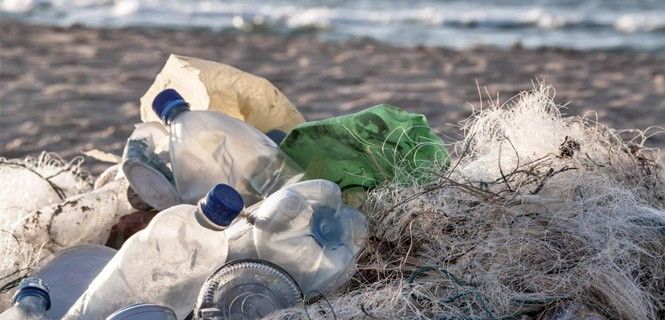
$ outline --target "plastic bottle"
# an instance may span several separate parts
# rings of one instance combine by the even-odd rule
[[[38,278],[30,277],[22,280],[16,293],[13,299],[13,306],[1,314],[0,315],[0,320],[38,320],[45,319],[47,310],[49,310],[51,304],[48,287],[44,281]]]
[[[147,227],[129,238],[116,255],[93,281],[86,291],[69,310],[64,319],[103,319],[121,307],[137,303],[155,303],[173,309],[179,319],[183,318],[191,311],[201,286],[216,267],[226,262],[228,247],[228,241],[223,230],[239,214],[243,207],[242,197],[231,187],[224,184],[218,184],[197,205],[178,205],[157,214]]]
[[[362,213],[342,203],[340,188],[335,183],[325,180],[310,180],[287,186],[276,192],[266,199],[255,209],[248,208],[249,215],[233,223],[225,232],[229,240],[229,261],[244,258],[256,258],[269,261],[283,268],[298,284],[304,293],[311,291],[328,292],[348,281],[355,269],[355,257],[364,244],[367,232],[366,220]]]
[[[302,294],[298,286],[288,273],[278,266],[266,261],[250,259],[232,261],[216,270],[206,281],[201,289],[194,313],[199,320],[241,319],[245,320],[261,318],[276,310],[292,307],[302,302]]]
[[[74,303],[77,299],[87,288],[92,281],[112,258],[116,252],[114,249],[100,245],[89,244],[85,244],[68,248],[57,253],[54,258],[37,271],[35,275],[49,284],[52,306],[46,314],[47,318],[52,319],[60,319]]]
[[[234,187],[243,197],[247,205],[252,205],[286,185],[299,181],[303,176],[302,169],[279,149],[273,141],[260,131],[241,121],[219,112],[205,111],[190,111],[187,103],[174,89],[166,89],[156,96],[153,102],[153,109],[170,129],[170,140],[169,147],[171,166],[174,175],[176,188],[183,203],[195,204],[216,183],[225,183]]]
[[[4,232],[0,232],[0,240],[3,244],[0,250],[0,260],[4,269],[3,275],[8,276],[0,281],[0,286],[27,275],[27,271],[32,270],[42,261],[51,259],[55,253],[68,247],[88,243],[102,244],[106,242],[113,226],[119,221],[121,217],[135,211],[128,199],[128,189],[129,185],[122,174],[114,170],[113,178],[93,191],[73,196],[61,201],[31,212],[25,215]]]
[[[105,320],[177,320],[176,316],[173,310],[167,307],[154,304],[135,304],[119,309],[107,318]]]
[[[162,125],[156,122],[138,124],[132,134],[128,139],[123,153],[122,170],[130,184],[141,199],[156,210],[163,210],[180,203],[172,171],[167,165],[168,161],[168,134]]]

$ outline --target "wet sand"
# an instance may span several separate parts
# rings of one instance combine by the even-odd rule
[[[665,126],[665,58],[646,54],[585,52],[550,49],[541,50],[480,48],[461,51],[438,48],[400,48],[365,39],[339,43],[324,43],[306,35],[293,36],[232,34],[198,30],[111,29],[65,28],[34,26],[0,22],[0,156],[12,158],[38,154],[43,150],[55,152],[68,159],[94,148],[119,155],[134,123],[139,122],[138,100],[152,82],[171,52],[223,62],[266,78],[280,88],[308,119],[318,119],[352,112],[383,102],[426,114],[432,126],[439,130],[451,141],[460,137],[458,122],[470,115],[474,107],[480,106],[478,87],[502,101],[520,91],[531,89],[536,79],[552,85],[557,89],[556,102],[566,105],[565,113],[569,115],[588,115],[619,129]],[[96,175],[108,165],[88,158],[85,167]],[[650,146],[665,147],[665,134],[651,139]]]

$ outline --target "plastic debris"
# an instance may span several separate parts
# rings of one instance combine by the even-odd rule
[[[13,299],[13,306],[1,314],[0,315],[0,320],[41,320],[46,318],[46,313],[51,306],[49,291],[47,284],[42,279],[31,277],[21,281],[19,288]]]
[[[373,187],[381,183],[395,180],[406,182],[432,179],[434,170],[444,169],[449,163],[449,156],[442,141],[428,125],[424,115],[409,113],[390,105],[379,105],[365,109],[357,113],[323,120],[303,123],[294,128],[280,145],[281,149],[304,169],[308,177],[331,180],[339,185],[343,191],[354,190],[362,190]]]
[[[169,134],[162,125],[156,122],[150,122],[143,124],[138,124],[128,140],[123,153],[122,164],[122,169],[131,186],[141,199],[153,208],[163,210],[180,203],[173,174],[168,165],[169,161]]]
[[[0,158],[0,202],[0,229],[7,229],[10,225],[19,220],[26,214],[50,204],[59,202],[71,196],[90,191],[92,187],[92,181],[87,173],[81,170],[82,158],[78,157],[69,162],[63,160],[55,154],[43,152],[40,156],[35,158],[29,157],[25,159],[10,159]]]
[[[154,304],[135,304],[123,308],[110,315],[106,320],[177,320],[176,316],[173,310],[167,307]]]
[[[346,283],[355,271],[355,260],[366,239],[367,227],[364,216],[358,210],[345,206],[341,199],[341,192],[337,184],[324,180],[310,180],[288,186],[276,192],[266,199],[257,207],[248,209],[248,215],[238,220],[225,230],[229,240],[229,260],[248,258],[256,258],[272,262],[284,269],[294,278],[304,293],[315,291],[323,293],[330,292]]]
[[[99,182],[100,188],[89,192],[69,197],[62,201],[28,213],[0,233],[0,253],[2,257],[0,261],[0,293],[14,286],[17,281],[32,271],[38,263],[51,259],[54,253],[68,247],[84,243],[103,244],[107,241],[112,226],[123,216],[135,210],[131,205],[128,198],[128,183],[116,165],[110,168],[102,176],[107,177],[103,183]]]
[[[34,275],[49,284],[51,303],[51,307],[46,314],[46,318],[51,319],[61,319],[62,317],[78,298],[102,269],[112,258],[115,254],[116,250],[100,245],[87,244],[70,247],[57,253],[52,260],[51,260],[38,270]]]
[[[225,263],[227,258],[228,242],[224,232],[220,232],[238,215],[243,208],[242,197],[229,185],[219,184],[212,189],[198,205],[178,205],[161,212],[151,221],[148,227],[128,239],[116,255],[105,267],[62,319],[103,319],[118,309],[139,301],[148,301],[172,308],[179,319],[184,318],[191,310],[200,288],[208,276],[221,264]]]
[[[0,211],[0,311],[0,320],[58,318],[122,320],[232,319],[280,319],[311,318],[310,309],[316,307],[315,318],[372,319],[437,318],[587,320],[624,319],[661,319],[663,295],[663,232],[665,225],[663,169],[641,146],[625,143],[614,130],[578,119],[562,118],[544,90],[522,96],[510,109],[488,108],[466,122],[466,139],[456,145],[461,151],[455,167],[448,169],[450,154],[423,117],[384,104],[350,115],[293,126],[303,120],[291,104],[265,80],[214,62],[173,56],[142,101],[142,114],[156,119],[145,101],[154,102],[153,109],[169,128],[158,122],[140,123],[126,144],[122,165],[109,168],[94,184],[81,172],[79,159],[68,164],[47,155],[24,161],[0,159]],[[181,89],[197,106],[195,112],[175,90],[159,91],[168,85]],[[3,296],[27,275],[38,276],[22,280],[9,308]],[[119,158],[94,150],[86,154],[113,162]],[[79,245],[90,242],[121,248],[118,252],[99,245]],[[352,285],[347,286],[358,264],[362,266]],[[330,179],[299,181],[315,177]]]
[[[208,190],[218,183],[230,184],[242,195],[245,202],[250,206],[282,187],[302,179],[302,170],[290,159],[263,133],[243,122],[221,113],[206,111],[189,111],[189,105],[174,89],[166,89],[155,98],[153,109],[170,128],[170,142],[169,151],[174,183],[181,203],[194,204],[205,195]],[[135,190],[145,194],[158,183],[157,189],[153,189],[153,194],[161,193],[170,198],[166,178],[157,178],[158,173],[166,174],[160,165],[153,171],[140,175],[133,170],[126,171]],[[140,161],[143,166],[154,166],[157,161]],[[146,198],[154,198],[158,196],[150,195]],[[155,179],[142,179],[151,176]],[[127,169],[127,165],[122,168]]]
[[[288,273],[278,266],[267,261],[248,259],[243,259],[230,262],[216,270],[206,281],[201,290],[194,311],[197,319],[206,320],[227,319],[248,320],[261,318],[276,310],[292,307],[302,302],[302,294],[298,286]]]
[[[159,121],[158,117],[152,112],[152,103],[157,94],[167,88],[173,88],[181,92],[194,110],[206,110],[220,112],[246,122],[264,132],[274,129],[279,129],[286,132],[290,131],[294,126],[304,121],[302,115],[284,95],[273,85],[265,79],[245,72],[224,64],[200,59],[172,54],[150,88],[141,98],[140,114],[142,122]]]

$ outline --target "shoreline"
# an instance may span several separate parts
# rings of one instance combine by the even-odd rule
[[[434,47],[399,47],[368,39],[360,39],[337,42],[321,42],[311,35],[290,35],[229,33],[201,29],[185,30],[137,28],[99,29],[77,26],[66,28],[1,22],[0,31],[0,157],[19,158],[38,155],[41,150],[55,152],[68,159],[94,148],[120,155],[125,141],[138,121],[138,99],[150,85],[171,52],[225,63],[265,78],[275,84],[308,119],[313,120],[354,112],[382,102],[402,107],[407,111],[425,113],[432,127],[440,131],[448,143],[460,137],[457,123],[470,115],[480,104],[477,84],[502,102],[519,91],[531,89],[536,78],[551,85],[558,91],[554,102],[567,105],[563,111],[568,115],[583,115],[594,111],[600,122],[617,129],[645,129],[652,126],[665,126],[665,57],[644,53],[588,51],[546,48],[538,49],[481,47],[463,50]],[[109,165],[87,158],[84,167],[96,175]],[[653,137],[649,146],[665,148],[665,134]],[[489,103],[486,95],[482,105]]]

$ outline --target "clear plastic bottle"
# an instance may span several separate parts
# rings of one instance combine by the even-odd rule
[[[86,244],[70,247],[57,253],[55,257],[37,271],[34,275],[49,284],[52,306],[45,315],[50,319],[60,319],[74,303],[77,299],[87,288],[92,281],[113,257],[117,251],[111,248],[105,246],[92,244]]]
[[[240,320],[258,319],[266,316],[274,311],[295,306],[302,302],[302,294],[298,286],[288,273],[276,265],[267,261],[255,259],[244,259],[233,261],[219,268],[207,279],[200,292],[194,312],[196,319],[207,320],[235,319]]]
[[[128,139],[123,152],[122,170],[133,189],[145,203],[158,210],[163,210],[181,203],[176,189],[172,170],[167,166],[168,160],[168,133],[160,123],[156,122],[138,124],[132,134]]]
[[[46,319],[46,313],[49,309],[51,305],[49,291],[48,287],[44,281],[38,278],[30,277],[22,280],[16,293],[13,299],[13,306],[1,314],[0,315],[0,320],[39,320]]]
[[[245,210],[251,212],[246,218],[236,220],[225,232],[229,240],[229,261],[244,258],[256,258],[272,262],[284,269],[294,278],[304,293],[312,291],[329,292],[348,281],[355,269],[355,258],[365,242],[367,233],[366,220],[362,213],[342,203],[340,188],[335,183],[325,180],[309,180],[285,187],[268,197],[257,208]]]
[[[284,186],[301,180],[303,175],[302,170],[298,165],[281,151],[273,141],[260,131],[241,121],[219,112],[205,111],[190,111],[187,102],[173,89],[166,89],[156,96],[153,102],[153,109],[164,122],[169,126],[170,136],[169,152],[176,188],[183,203],[195,203],[213,186],[218,183],[225,183],[234,187],[243,197],[247,205],[252,205]]]
[[[64,319],[103,319],[121,307],[137,303],[153,303],[172,308],[180,320],[191,311],[201,286],[209,275],[219,266],[226,262],[228,247],[228,241],[223,231],[239,213],[243,207],[242,197],[231,187],[224,184],[217,184],[197,206],[189,205],[178,205],[158,213],[147,227],[129,238],[115,256],[93,281],[85,292],[65,315]]]
[[[135,304],[120,309],[115,312],[105,320],[177,320],[176,316],[173,310],[167,307],[154,304]]]

